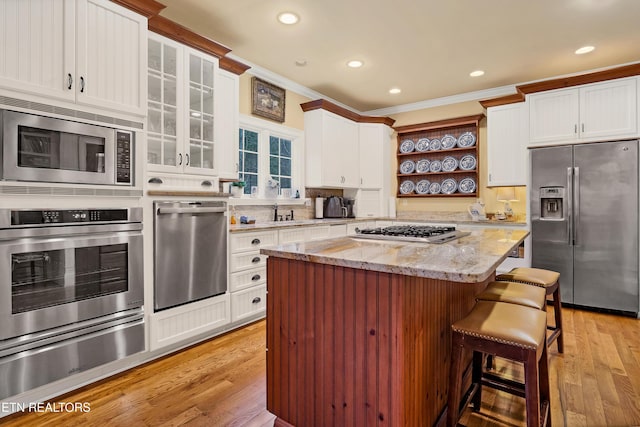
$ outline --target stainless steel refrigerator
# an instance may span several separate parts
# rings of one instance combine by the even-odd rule
[[[530,207],[532,231],[532,266],[561,272],[561,296],[563,303],[619,311],[638,316],[640,301],[639,291],[638,182],[638,140],[632,140],[530,149],[531,166]]]

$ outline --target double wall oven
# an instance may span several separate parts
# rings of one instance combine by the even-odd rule
[[[145,350],[143,303],[143,267],[142,208],[124,208],[120,209],[74,209],[70,210],[0,209],[0,379],[0,400],[84,370]]]

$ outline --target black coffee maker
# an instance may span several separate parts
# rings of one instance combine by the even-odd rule
[[[354,210],[355,200],[350,198],[343,198],[343,204],[346,209],[346,217],[350,218],[354,218],[355,217]]]

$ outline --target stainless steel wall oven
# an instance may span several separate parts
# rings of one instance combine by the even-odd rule
[[[5,398],[74,373],[145,350],[143,315],[143,275],[142,208],[121,209],[29,210],[0,209],[0,379],[0,399]]]

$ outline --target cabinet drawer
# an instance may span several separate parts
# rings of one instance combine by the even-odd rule
[[[234,273],[231,274],[230,283],[230,291],[232,292],[263,284],[267,283],[266,282],[266,267],[261,267],[253,269]]]
[[[279,230],[279,244],[296,243],[303,242],[307,240],[307,227],[292,227],[290,228],[286,228]]]
[[[236,321],[262,313],[265,313],[266,309],[266,285],[262,285],[231,294],[231,309],[232,321]]]
[[[231,272],[235,272],[246,269],[251,268],[262,267],[266,265],[266,260],[269,256],[260,254],[258,251],[253,251],[249,252],[245,252],[236,254],[232,254],[230,258],[230,268]]]
[[[273,231],[244,233],[231,233],[230,238],[230,242],[231,252],[234,253],[242,252],[252,250],[258,250],[264,247],[276,245],[278,240],[277,237],[277,231]]]
[[[313,227],[309,228],[308,235],[308,241],[319,240],[330,238],[330,226],[315,226],[317,227]]]

